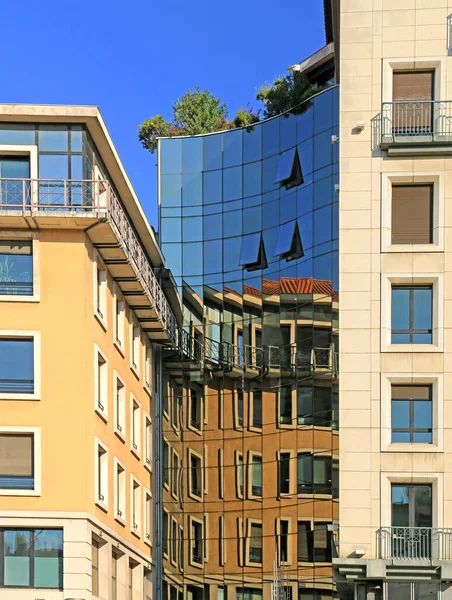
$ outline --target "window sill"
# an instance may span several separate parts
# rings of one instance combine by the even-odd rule
[[[150,461],[149,464],[145,458],[144,460],[144,466],[148,471],[148,472],[152,474],[153,470],[152,466],[152,462],[149,458]]]
[[[382,449],[383,452],[412,453],[443,453],[443,450],[434,444],[420,443],[390,443]]]
[[[97,405],[95,408],[95,411],[102,420],[106,423],[108,422],[108,415],[105,411],[101,410]]]
[[[202,502],[203,500],[202,495],[200,496],[198,496],[194,494],[190,491],[189,490],[188,495],[189,497],[198,502]]]
[[[143,386],[143,388],[145,391],[149,396],[152,400],[152,390],[150,386],[146,383]]]
[[[39,401],[41,400],[40,393],[29,393],[31,394],[25,393],[5,393],[3,391],[0,395],[0,400],[22,400]]]
[[[96,507],[97,506],[105,512],[107,513],[108,511],[108,504],[104,502],[97,499],[95,502]]]
[[[202,430],[201,428],[197,428],[189,424],[187,424],[187,429],[192,432],[198,434],[196,435],[202,436]]]
[[[0,302],[39,302],[40,298],[38,294],[33,294],[35,295],[29,295],[25,296],[19,295],[0,295]]]
[[[114,345],[117,350],[121,355],[124,359],[125,357],[125,352],[123,347],[121,343],[117,340],[115,340],[114,343]]]
[[[251,500],[261,502],[263,501],[263,497],[261,496],[257,496],[250,494],[248,494],[248,499]]]
[[[144,543],[151,548],[152,548],[152,543],[151,534],[146,534],[144,538]]]
[[[179,500],[177,494],[176,494],[172,492],[171,491],[171,495],[173,499],[177,502]]]
[[[397,244],[383,245],[382,249],[382,253],[440,253],[444,252],[444,248],[437,244],[433,243],[431,244]]]
[[[257,434],[262,434],[262,427],[259,427],[249,426],[248,429],[250,432],[259,433]]]
[[[443,353],[443,347],[435,344],[386,344],[382,349],[382,353]]]
[[[41,494],[40,490],[36,489],[32,490],[10,489],[2,489],[4,488],[0,489],[0,496],[41,496]]]
[[[292,430],[296,428],[297,427],[295,418],[293,421],[293,424],[288,424],[278,423],[277,426],[280,429]]]
[[[139,539],[141,539],[141,530],[139,528],[137,529],[132,528],[131,531],[132,534]]]
[[[131,363],[130,368],[131,370],[137,379],[138,380],[140,380],[140,373],[137,367],[132,364]]]
[[[120,439],[122,443],[125,443],[126,441],[125,430],[119,431],[117,427],[115,427],[115,435]]]
[[[117,522],[124,527],[125,527],[126,523],[125,519],[116,514],[115,519],[116,523]]]
[[[106,333],[107,330],[107,325],[104,317],[102,316],[96,311],[94,314],[95,317],[98,322],[102,328]]]
[[[165,482],[163,482],[163,488],[167,490],[169,492],[170,490],[169,483]]]
[[[141,460],[141,455],[140,450],[139,448],[135,449],[133,446],[130,449],[132,454],[139,460]]]
[[[190,566],[200,569],[203,569],[203,562],[199,563],[190,559],[189,562]]]

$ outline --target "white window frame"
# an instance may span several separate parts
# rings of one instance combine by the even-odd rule
[[[130,529],[132,534],[141,539],[142,519],[142,486],[139,480],[132,474],[130,476]],[[135,515],[136,521],[134,521],[134,513]],[[135,493],[135,488],[138,491]],[[134,503],[137,502],[137,505]]]
[[[94,487],[95,493],[95,504],[105,511],[108,511],[109,497],[109,482],[108,478],[109,472],[109,453],[108,448],[99,438],[95,437],[94,440],[94,467],[95,483]],[[101,472],[99,475],[99,448],[104,451],[102,458]],[[102,480],[102,491],[105,491],[102,495],[103,499],[101,499],[101,491],[99,488],[99,476]]]
[[[0,434],[33,434],[33,462],[34,488],[31,490],[0,489],[0,496],[41,496],[42,476],[42,460],[41,431],[41,427],[6,426],[0,426]]]
[[[382,273],[381,278],[381,351],[402,353],[443,352],[444,326],[444,277],[442,273]],[[392,287],[398,285],[432,285],[432,344],[391,344],[392,324]]]
[[[126,438],[126,386],[124,381],[115,369],[114,374],[114,427],[115,433],[124,443]],[[118,414],[117,398],[118,390],[118,381],[121,383],[122,387],[120,391],[121,396],[120,401],[120,414]]]
[[[277,474],[278,496],[282,498],[286,498],[297,494],[297,459],[294,455],[294,449],[280,449],[277,453]],[[289,493],[280,493],[280,472],[281,454],[289,454]]]
[[[444,173],[440,172],[416,172],[407,173],[393,172],[382,173],[382,215],[381,242],[382,252],[400,253],[439,252],[444,251],[444,241],[445,225],[444,216],[445,196]],[[399,184],[414,185],[433,185],[433,223],[432,221],[433,240],[431,244],[392,244],[391,240],[392,234],[392,187]]]
[[[41,400],[41,334],[39,331],[31,330],[0,330],[0,340],[5,338],[16,339],[33,339],[33,351],[34,373],[34,391],[32,394],[18,393],[0,393],[0,400],[33,400],[31,401]]]
[[[108,306],[108,275],[107,270],[98,252],[94,249],[93,254],[93,298],[94,316],[105,331],[107,330],[107,322],[108,318],[107,314]]]
[[[170,561],[172,565],[177,567],[179,555],[179,529],[178,524],[176,519],[172,516],[170,520],[170,532],[169,539],[170,537],[169,553]],[[175,530],[176,536],[174,540],[173,534],[173,530]]]
[[[203,463],[203,459],[202,455],[195,451],[191,448],[188,448],[188,468],[187,470],[189,478],[188,485],[188,496],[198,502],[203,502],[204,492],[204,478]],[[200,475],[201,481],[199,482],[200,486],[199,492],[199,496],[193,493],[192,488],[192,484],[191,461],[192,455],[200,461]]]
[[[123,463],[116,457],[114,457],[114,518],[125,527],[126,521],[125,522],[126,513],[126,469]],[[118,472],[118,467],[122,469],[121,475]],[[119,502],[117,501],[119,496]]]
[[[137,459],[141,459],[141,406],[139,402],[136,397],[132,394],[130,394],[130,449]],[[136,405],[136,409],[133,407]]]
[[[152,492],[148,488],[144,488],[144,542],[152,548],[153,519],[153,501]]]
[[[140,326],[136,323],[135,319],[132,318],[130,325],[130,367],[132,371],[138,379],[140,378],[141,358],[141,331]]]
[[[144,465],[147,470],[152,473],[153,469],[153,423],[151,418],[149,414],[143,411],[143,448],[144,450],[143,455]]]
[[[109,381],[108,370],[108,361],[106,355],[97,344],[94,344],[94,410],[106,423],[108,419]],[[104,362],[103,367],[103,375],[101,372],[102,381],[100,382],[102,398],[99,398],[99,376],[98,357],[101,356]]]
[[[203,416],[203,399],[202,394],[196,386],[188,386],[187,391],[187,399],[188,407],[187,414],[187,428],[191,431],[195,432],[196,434],[201,435],[203,430],[203,425],[204,421]],[[192,424],[191,419],[193,399],[192,398],[192,392],[196,395],[197,401],[196,411],[198,415],[198,422],[199,428]]]
[[[244,453],[236,450],[234,453],[235,481],[236,479],[236,495],[238,499],[243,499],[245,495],[246,485],[246,463]],[[243,459],[242,460],[243,489],[241,493],[240,486],[240,467],[239,458]]]
[[[252,518],[248,518],[246,527],[245,550],[245,565],[249,567],[262,567],[264,558],[263,552],[264,548],[264,528],[262,520]],[[250,561],[250,557],[249,555],[250,551],[251,533],[251,529],[252,525],[260,525],[261,529],[262,561],[258,562]]]
[[[171,468],[172,472],[171,479],[171,494],[173,498],[177,501],[179,498],[179,474],[181,467],[181,461],[179,453],[173,448],[171,448]],[[177,457],[178,466],[176,471],[174,458]]]
[[[13,231],[9,232],[4,230],[0,232],[0,239],[6,241],[32,241],[33,277],[33,294],[29,296],[21,295],[0,295],[0,302],[40,302],[40,255],[39,232],[23,232]],[[4,155],[6,154],[2,151],[0,145],[0,154]]]
[[[153,349],[150,343],[146,342],[144,346],[145,351],[144,354],[144,379],[143,386],[145,390],[152,398],[153,390],[153,375],[154,371],[153,366]]]
[[[126,321],[125,310],[125,301],[119,290],[118,286],[115,286],[114,301],[113,337],[115,346],[122,356],[125,357],[125,325]],[[119,309],[119,325],[117,322],[118,307]]]
[[[277,554],[279,565],[292,565],[292,540],[294,536],[292,529],[292,518],[288,516],[282,517],[277,517],[276,522],[276,530],[277,550]],[[288,560],[284,561],[281,560],[281,522],[283,521],[288,523],[287,546],[287,556]]]
[[[426,373],[415,372],[411,373],[381,373],[381,452],[423,453],[444,451],[444,373]],[[391,385],[432,385],[432,444],[420,443],[391,443],[392,431],[391,412],[392,396]]]
[[[204,522],[200,519],[191,515],[190,514],[188,518],[189,522],[189,564],[196,568],[203,569],[204,559]],[[193,555],[195,540],[192,535],[193,529],[193,523],[195,523],[201,527],[201,554],[199,563],[193,560]]]

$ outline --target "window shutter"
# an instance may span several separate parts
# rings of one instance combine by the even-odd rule
[[[434,71],[415,71],[411,72],[394,72],[393,77],[393,101],[424,101],[433,100],[433,93]]]
[[[413,385],[414,386],[406,385],[394,385],[391,387],[392,399],[408,400],[410,399],[423,400],[429,400],[431,397],[431,386]]]
[[[432,216],[433,190],[431,185],[398,185],[392,187],[392,220],[391,239],[393,244],[428,244],[432,242]]]
[[[0,436],[0,475],[7,476],[12,476],[33,477],[33,435],[28,435],[4,434]]]
[[[250,537],[251,541],[251,546],[254,548],[262,549],[262,525],[252,524],[251,527],[251,533]]]
[[[314,545],[316,549],[321,549],[328,550],[328,544],[327,525],[320,523],[316,523],[314,527]]]

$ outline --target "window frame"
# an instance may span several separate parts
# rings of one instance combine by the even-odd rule
[[[258,519],[248,518],[247,521],[247,533],[245,541],[245,556],[246,566],[253,567],[262,567],[263,563],[264,556],[263,549],[264,544],[263,542],[264,538],[264,534],[263,521]],[[260,526],[261,530],[261,560],[259,561],[251,560],[250,554],[251,550],[251,534],[253,526]]]
[[[32,330],[0,330],[0,341],[3,339],[8,339],[12,340],[16,339],[29,340],[33,340],[33,372],[34,378],[33,389],[33,393],[18,393],[0,392],[0,400],[41,400],[41,335],[40,331]]]
[[[109,384],[108,367],[108,360],[106,355],[97,344],[94,344],[94,410],[100,417],[100,418],[106,422],[108,421]],[[99,382],[99,355],[103,361],[103,373],[101,373],[101,379]]]
[[[238,431],[242,431],[245,426],[245,389],[238,384],[234,384],[233,393],[234,420],[234,429]],[[242,396],[242,421],[240,424],[239,396],[240,392]]]
[[[247,480],[248,496],[249,499],[262,501],[263,497],[263,457],[262,453],[254,451],[248,451],[248,462],[247,466],[248,474]],[[253,482],[254,458],[260,459],[260,464],[261,486],[260,494],[256,494],[253,489],[252,480]]]
[[[136,321],[132,316],[130,324],[130,368],[138,380],[140,379],[141,359],[141,349],[142,345],[141,334],[141,329],[139,325]]]
[[[2,488],[0,490],[0,496],[41,496],[42,476],[42,454],[41,427],[6,426],[0,426],[0,434],[15,434],[19,435],[24,434],[33,434],[33,465],[34,485],[32,490]]]
[[[391,397],[392,395],[392,387],[404,387],[408,388],[419,387],[424,387],[428,388],[428,398],[421,399],[411,398],[391,398],[391,410],[394,405],[394,402],[408,402],[409,412],[409,428],[404,428],[394,427],[391,416],[391,433],[408,433],[410,436],[410,441],[406,443],[412,444],[421,443],[423,442],[414,442],[414,435],[417,433],[430,433],[432,441],[423,443],[433,443],[433,426],[429,428],[414,428],[414,411],[416,402],[428,401],[430,404],[431,418],[432,426],[433,424],[433,403],[432,399],[433,393],[432,385],[428,384],[421,386],[418,384],[401,384],[403,385],[391,384]],[[403,442],[392,442],[393,443],[405,443]]]
[[[126,319],[126,311],[125,306],[126,306],[124,298],[120,292],[119,287],[115,284],[114,299],[114,310],[113,333],[113,341],[116,348],[123,357],[125,356],[125,348],[126,346],[125,341]]]
[[[0,294],[0,302],[40,302],[40,249],[39,232],[16,232],[0,231],[0,241],[6,242],[9,241],[13,242],[15,241],[20,242],[27,241],[31,241],[32,269],[32,277],[33,293],[29,295]]]
[[[242,499],[244,498],[246,482],[245,478],[246,466],[244,457],[244,453],[236,450],[234,453],[235,477],[236,483],[236,494],[237,498]],[[240,470],[242,473],[242,484],[240,484]],[[241,458],[241,463],[239,462]]]
[[[292,546],[291,544],[293,535],[292,532],[292,526],[291,528],[292,521],[291,517],[277,517],[275,525],[276,532],[277,548],[277,554],[279,566],[292,564]],[[283,523],[287,523],[287,555],[286,560],[282,560],[281,556],[282,554],[282,545],[281,538],[282,540],[281,525]]]
[[[179,498],[179,471],[181,467],[181,462],[179,453],[178,453],[173,446],[171,449],[171,467],[172,471],[171,480],[171,494],[173,498],[177,501]],[[177,461],[177,471],[175,465],[175,457]]]
[[[203,502],[204,492],[204,484],[203,463],[203,459],[202,455],[198,453],[191,448],[188,448],[187,452],[188,454],[188,466],[187,470],[188,474],[188,496],[195,500],[199,502]],[[199,495],[193,492],[192,479],[192,458],[196,458],[199,462],[200,475],[199,488]]]
[[[409,329],[395,329],[391,326],[391,344],[396,345],[392,338],[393,335],[410,335],[409,345],[415,345],[414,336],[419,335],[431,335],[433,340],[433,285],[391,285],[391,303],[393,303],[393,295],[395,290],[404,290],[409,292],[408,308],[409,322]],[[427,329],[418,329],[414,327],[415,309],[415,290],[429,291],[431,295],[431,304],[430,309],[431,315],[431,327]]]
[[[141,406],[135,395],[131,392],[130,397],[130,450],[135,457],[139,460],[141,459]]]
[[[261,433],[263,429],[263,409],[264,405],[263,400],[263,389],[258,389],[253,387],[248,393],[249,403],[249,418],[248,429],[257,433]],[[255,393],[260,394],[261,409],[260,414],[260,425],[256,425],[254,422],[255,410]]]
[[[115,369],[113,373],[114,379],[114,430],[116,435],[120,438],[123,443],[126,439],[126,403],[127,391],[125,382]],[[122,387],[120,389],[121,394],[120,403],[120,409],[118,412],[118,382],[120,382]],[[119,411],[121,415],[118,414]]]
[[[93,255],[93,285],[94,315],[104,331],[107,331],[108,313],[108,273],[105,265],[101,258],[99,253],[94,248]]]
[[[130,532],[138,538],[141,538],[142,526],[142,493],[143,487],[136,476],[130,473]]]
[[[143,455],[144,465],[147,470],[151,473],[153,472],[153,430],[152,428],[153,424],[152,419],[149,414],[143,411],[143,433],[144,451]]]
[[[294,466],[295,468],[295,474],[296,476],[297,463],[294,459],[294,449],[280,449],[277,453],[278,484],[278,496],[283,498],[292,496],[297,491],[293,488],[296,483],[296,477],[294,477]],[[281,455],[289,455],[289,470],[288,492],[281,492],[281,473],[280,469],[281,463]]]
[[[187,427],[189,430],[201,435],[203,428],[203,400],[202,395],[198,389],[193,385],[189,385],[187,389],[187,402],[188,406],[187,415]],[[193,395],[194,393],[197,400],[196,405],[197,423],[193,422],[192,418],[193,402]],[[177,407],[178,405],[177,401],[176,403]]]
[[[94,496],[95,504],[105,512],[108,512],[109,500],[109,450],[105,443],[101,441],[98,437],[94,437],[94,479],[95,483],[94,488]],[[103,450],[101,463],[99,466],[99,449]],[[101,470],[99,473],[99,467],[100,466]],[[98,486],[100,482],[102,486]]]
[[[126,469],[123,463],[115,456],[114,461],[114,519],[125,527],[126,521],[126,497],[127,493],[126,488]],[[119,474],[119,469],[123,470]]]
[[[144,496],[144,542],[152,548],[153,519],[153,498],[151,490],[147,488],[143,488]]]
[[[194,567],[201,569],[203,569],[204,559],[204,524],[203,520],[197,518],[191,515],[190,514],[188,518],[189,522],[189,541],[190,547],[189,560],[189,564]],[[199,562],[194,560],[194,554],[196,539],[193,535],[193,525],[195,524],[200,527],[200,549]]]

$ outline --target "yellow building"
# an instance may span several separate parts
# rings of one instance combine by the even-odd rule
[[[154,373],[154,345],[169,340],[175,331],[175,319],[153,271],[162,265],[162,255],[97,107],[1,105],[0,112],[0,594],[5,600],[42,598],[57,600],[72,598],[135,599],[152,598],[154,525],[153,484],[155,466],[153,449]]]

